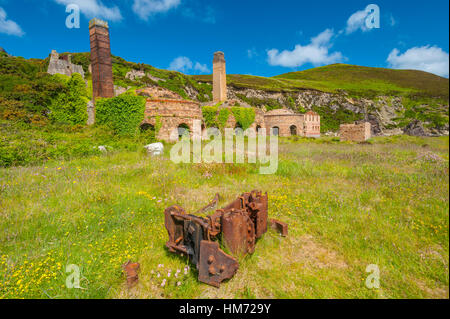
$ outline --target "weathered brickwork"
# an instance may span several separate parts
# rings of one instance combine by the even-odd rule
[[[112,66],[110,43],[109,28],[107,22],[97,19],[92,19],[89,24],[91,55],[92,85],[93,83],[93,96],[94,100],[98,97],[110,98],[114,96],[114,90]]]
[[[344,124],[340,125],[340,130],[339,134],[341,142],[342,141],[346,141],[363,142],[371,138],[371,125],[368,121],[364,123],[358,124]]]
[[[282,137],[294,136],[294,135],[306,137],[320,137],[320,117],[317,113],[310,111],[305,114],[299,114],[287,109],[279,109],[267,112],[264,116],[265,124],[266,128],[273,134],[276,134]]]
[[[216,103],[222,102],[227,100],[227,95],[226,72],[226,63],[223,52],[214,52],[213,67],[213,102]]]
[[[71,55],[60,55],[54,50],[52,50],[49,63],[47,72],[50,74],[61,74],[65,75],[70,76],[75,73],[79,73],[84,79],[84,71],[81,65],[78,65],[71,63]]]
[[[191,137],[194,130],[194,120],[202,120],[202,112],[199,103],[185,100],[163,99],[147,99],[143,125],[148,124],[156,127],[158,117],[161,122],[161,127],[158,133],[157,138],[160,140],[170,141],[178,138],[178,136],[171,138],[172,132],[180,127],[185,127],[189,130]]]

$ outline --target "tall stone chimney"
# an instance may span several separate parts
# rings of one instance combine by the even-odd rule
[[[109,31],[108,23],[104,21],[95,18],[90,21],[89,25],[91,56],[92,82],[93,86],[93,98],[94,100],[99,97],[109,98],[114,96],[114,90],[112,66]]]
[[[219,51],[214,53],[213,66],[213,102],[216,103],[222,102],[227,100],[226,67],[226,62],[224,57],[224,53]]]

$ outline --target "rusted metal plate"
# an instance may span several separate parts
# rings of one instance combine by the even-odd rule
[[[233,209],[230,211],[225,213],[222,217],[222,230],[223,238],[228,249],[235,255],[244,255],[247,253],[251,253],[254,251],[255,241],[255,233],[254,224],[249,217],[245,210],[240,210],[236,211]]]
[[[239,265],[236,259],[222,251],[219,247],[219,243],[203,240],[200,245],[200,259],[198,268],[199,272],[199,276],[198,277],[199,281],[219,288],[221,282],[234,276],[239,267]]]
[[[127,278],[127,284],[129,288],[133,287],[134,286],[138,283],[138,272],[140,268],[140,264],[138,263],[133,263],[129,260],[128,262],[122,265],[122,267]]]
[[[284,237],[286,237],[288,234],[288,227],[287,223],[282,222],[275,219],[270,219],[271,227],[277,231]]]

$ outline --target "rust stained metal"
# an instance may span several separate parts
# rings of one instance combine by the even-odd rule
[[[268,196],[257,190],[243,194],[222,209],[218,209],[210,216],[202,217],[186,213],[183,208],[175,205],[167,208],[165,212],[165,224],[169,237],[166,246],[171,252],[186,255],[199,271],[199,281],[218,287],[222,281],[233,277],[239,266],[235,258],[221,250],[217,241],[221,235],[225,245],[233,255],[242,256],[248,253],[253,253],[255,248],[256,240],[262,236],[267,230],[268,214]],[[218,193],[208,205],[196,212],[203,213],[216,207],[220,198]],[[273,220],[271,220],[271,225],[287,236],[287,224]]]
[[[284,237],[286,237],[288,234],[288,225],[285,223],[281,221],[279,221],[275,219],[271,219],[270,221],[271,225],[272,228],[276,230]]]
[[[134,286],[138,283],[138,273],[140,269],[140,264],[138,263],[132,263],[130,260],[122,265],[122,267],[127,278],[127,284],[129,288],[133,287]]]

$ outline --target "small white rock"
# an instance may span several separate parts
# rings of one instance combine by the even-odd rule
[[[161,143],[154,143],[144,146],[145,150],[146,148],[148,153],[149,154],[153,156],[158,156],[163,154],[164,149],[164,145]]]

